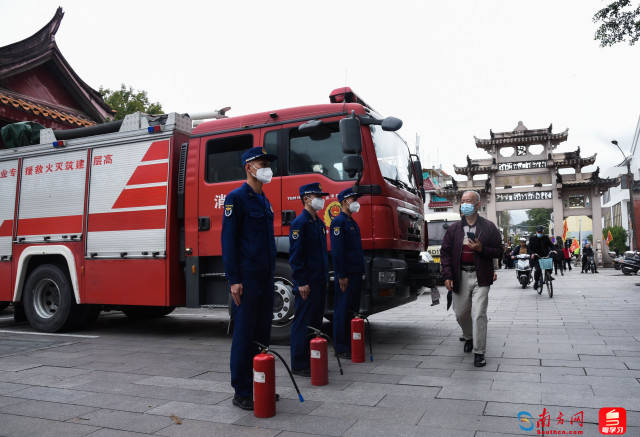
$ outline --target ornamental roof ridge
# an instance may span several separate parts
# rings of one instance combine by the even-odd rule
[[[552,133],[552,125],[544,129],[536,129],[530,130],[520,123],[514,131],[502,132],[493,132],[490,128],[490,138],[485,139],[479,138],[474,135],[474,141],[478,147],[483,147],[497,145],[531,143],[551,141],[559,143],[567,140],[568,136],[568,128],[561,132]]]

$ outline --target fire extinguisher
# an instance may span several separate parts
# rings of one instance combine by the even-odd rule
[[[315,337],[310,340],[310,358],[311,384],[315,386],[323,386],[328,384],[328,344],[331,339],[319,330],[311,326],[307,326],[315,335]],[[340,373],[343,376],[343,370],[338,356],[336,352],[335,356],[338,362]],[[335,346],[332,345],[335,352]]]
[[[368,337],[369,341],[370,355],[370,361],[373,361],[371,330],[369,319],[358,314],[351,320],[351,355],[353,363],[361,363],[365,361],[365,337]],[[365,335],[365,320],[367,325],[367,335]]]
[[[260,418],[266,418],[273,417],[276,412],[275,372],[275,360],[274,355],[278,357],[282,362],[287,370],[299,397],[300,402],[304,402],[303,397],[293,376],[290,369],[280,354],[257,342],[253,342],[262,350],[253,358],[253,368],[254,380],[253,384],[254,394],[254,416]]]

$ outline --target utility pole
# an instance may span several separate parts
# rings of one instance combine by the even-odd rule
[[[631,235],[632,250],[637,250],[638,244],[635,231],[636,229],[634,209],[633,190],[634,177],[630,167],[631,161],[631,156],[627,157],[622,150],[618,144],[618,140],[612,140],[611,143],[615,145],[619,150],[623,156],[624,160],[623,163],[626,163],[627,172],[625,176],[629,193],[629,208],[627,208],[628,213],[631,219],[630,221],[631,227],[630,231]]]

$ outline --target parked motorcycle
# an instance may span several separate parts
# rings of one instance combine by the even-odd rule
[[[516,256],[516,274],[517,278],[523,289],[526,288],[532,279],[532,269],[530,263],[530,255],[524,254],[520,254]]]
[[[617,262],[620,266],[620,268],[625,275],[637,274],[640,269],[640,252],[636,251],[627,251],[624,255],[621,260],[617,258],[614,262],[614,267]]]

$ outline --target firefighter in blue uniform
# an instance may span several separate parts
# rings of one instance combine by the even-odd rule
[[[331,223],[330,227],[331,249],[334,271],[335,294],[334,301],[333,336],[337,353],[346,358],[350,357],[350,322],[354,315],[359,309],[362,281],[362,276],[364,272],[364,257],[359,226],[351,216],[359,211],[360,205],[357,199],[359,195],[354,192],[351,187],[339,193],[338,198],[341,204],[342,211]]]
[[[320,329],[322,325],[326,298],[328,275],[328,260],[326,236],[326,228],[322,220],[318,217],[317,212],[324,208],[324,198],[328,193],[323,192],[318,182],[300,186],[300,197],[304,206],[301,214],[291,223],[289,239],[290,245],[290,253],[289,262],[291,266],[294,285],[295,303],[295,317],[291,329],[291,366],[293,373],[302,376],[310,376],[309,326]]]
[[[231,376],[231,383],[236,392],[232,404],[246,410],[253,410],[252,387],[252,360],[258,349],[254,341],[266,345],[270,344],[270,335],[274,294],[274,276],[276,253],[273,222],[273,210],[269,201],[262,191],[263,184],[270,182],[273,174],[269,164],[278,157],[268,154],[262,147],[254,147],[242,154],[241,162],[248,176],[245,184],[229,193],[225,198],[221,240],[222,244],[222,254],[226,277],[230,285],[232,301],[232,315],[234,326],[230,360]]]

